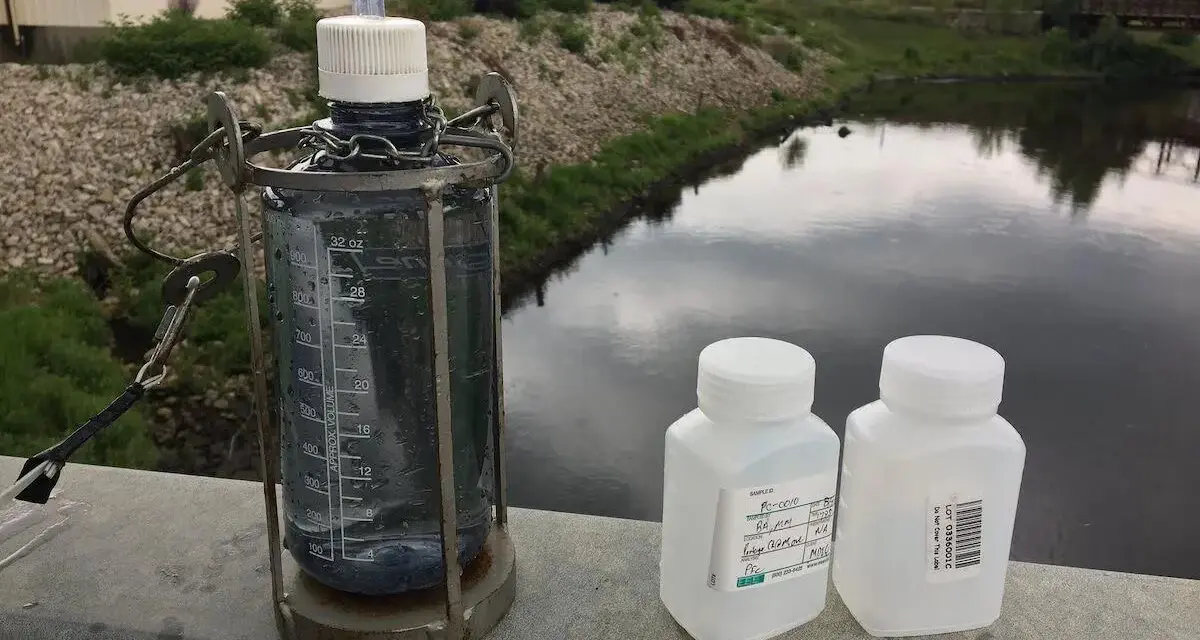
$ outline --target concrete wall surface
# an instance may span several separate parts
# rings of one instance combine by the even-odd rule
[[[270,640],[277,637],[271,610],[261,486],[255,483],[69,464],[55,496],[46,507],[18,503],[0,506],[0,640]],[[498,640],[619,640],[687,638],[660,605],[657,594],[658,523],[513,509],[510,528],[517,548],[517,598],[510,612],[489,637]],[[940,637],[961,640],[1195,640],[1200,637],[1200,581],[1195,581],[1013,562],[1010,566],[1003,616],[989,629]],[[784,640],[846,640],[868,638],[831,589],[827,609],[815,621],[780,637]],[[22,461],[0,455],[0,483],[15,480]]]

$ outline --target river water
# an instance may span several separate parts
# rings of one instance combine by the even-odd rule
[[[835,126],[798,130],[780,145],[759,149],[723,175],[682,190],[676,206],[633,221],[511,309],[503,324],[511,499],[519,506],[649,520],[661,518],[663,430],[694,405],[696,356],[705,345],[725,337],[755,335],[791,340],[812,352],[818,363],[816,412],[841,434],[848,411],[876,398],[880,351],[889,340],[911,333],[942,333],[976,339],[997,348],[1008,360],[1003,412],[1026,439],[1028,456],[1014,538],[1013,559],[1200,578],[1200,305],[1200,148],[1200,92],[1145,93],[1058,85],[992,86],[945,85],[887,89],[863,98],[843,139]]]

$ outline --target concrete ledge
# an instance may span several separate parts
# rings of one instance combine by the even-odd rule
[[[44,509],[25,505],[0,512],[0,640],[272,640],[277,638],[270,607],[265,538],[260,487],[254,483],[71,464],[54,500]],[[490,638],[498,640],[686,639],[657,600],[658,524],[517,509],[510,518],[518,556],[518,596],[512,610]],[[1200,581],[1195,581],[1021,563],[1011,564],[1003,617],[989,630],[938,637],[983,640],[1019,639],[1156,640],[1200,638]],[[828,609],[813,622],[783,637],[787,640],[843,640],[867,638],[831,589]],[[15,479],[21,460],[0,456],[0,482],[6,485]]]

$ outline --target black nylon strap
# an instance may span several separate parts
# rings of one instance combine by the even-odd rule
[[[70,434],[64,440],[27,460],[18,477],[22,477],[43,462],[47,461],[54,462],[59,471],[48,478],[44,473],[16,497],[16,499],[43,505],[49,498],[52,490],[61,476],[61,470],[69,457],[84,444],[100,432],[114,423],[144,395],[145,389],[139,382],[133,382],[104,410],[94,416]]]

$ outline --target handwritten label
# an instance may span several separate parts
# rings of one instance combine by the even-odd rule
[[[831,547],[837,473],[832,472],[781,484],[722,490],[719,496],[708,584],[711,588],[722,591],[735,591],[759,587],[827,568]]]

